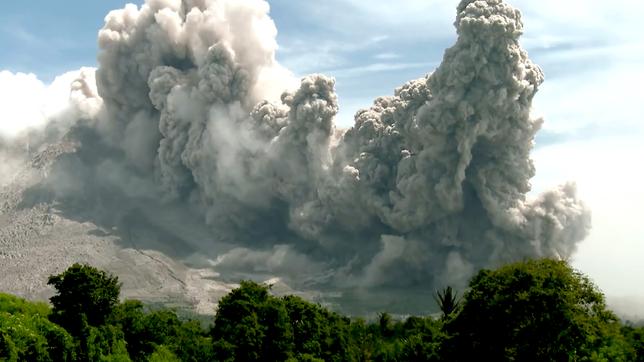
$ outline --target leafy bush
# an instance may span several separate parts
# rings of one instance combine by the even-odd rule
[[[19,361],[31,360],[36,361],[71,361],[75,359],[73,338],[62,328],[51,322],[45,317],[38,314],[31,315],[25,314],[10,314],[6,312],[0,312],[0,356],[10,360],[15,359]]]

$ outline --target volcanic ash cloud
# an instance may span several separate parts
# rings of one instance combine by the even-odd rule
[[[461,1],[456,12],[457,43],[446,51],[442,63],[433,73],[397,88],[393,96],[377,98],[371,107],[357,112],[353,128],[339,131],[333,124],[339,108],[332,78],[311,74],[298,81],[275,61],[276,29],[268,14],[268,3],[258,0],[148,0],[140,9],[133,5],[109,14],[99,36],[100,53],[96,81],[98,95],[88,92],[102,109],[80,125],[92,129],[111,152],[103,156],[138,178],[147,179],[168,205],[182,204],[199,213],[212,232],[240,244],[233,254],[219,256],[220,265],[235,266],[235,255],[269,255],[251,258],[255,264],[269,259],[274,267],[260,267],[296,281],[299,271],[278,264],[302,265],[307,273],[323,273],[327,282],[340,287],[437,286],[462,283],[475,269],[526,257],[569,256],[590,229],[590,213],[576,197],[575,185],[566,184],[533,199],[526,198],[535,170],[529,154],[542,121],[530,118],[531,102],[544,76],[517,43],[523,28],[519,11],[499,0]],[[130,182],[121,183],[128,195],[137,195]],[[272,251],[289,257],[270,257]],[[91,148],[86,141],[79,153]]]

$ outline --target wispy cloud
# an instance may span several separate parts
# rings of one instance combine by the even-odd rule
[[[374,55],[374,59],[383,60],[388,60],[397,59],[401,57],[400,54],[395,53],[391,52],[384,52],[386,53],[381,53]]]
[[[282,63],[297,74],[303,74],[322,71],[326,69],[338,67],[343,67],[356,62],[366,54],[381,47],[381,43],[387,40],[389,36],[379,35],[375,35],[363,41],[339,41],[331,39],[324,39],[318,42],[308,39],[314,36],[302,34],[294,39],[290,39],[286,44],[280,45],[278,52],[278,57],[281,63]]]
[[[420,62],[406,63],[379,63],[367,64],[354,67],[324,70],[324,73],[337,77],[347,78],[360,77],[372,73],[377,73],[398,71],[408,69],[432,69],[437,66],[437,63],[429,62]]]
[[[631,125],[626,125],[614,124],[616,125],[591,123],[581,127],[569,130],[564,130],[543,129],[536,135],[536,148],[538,149],[555,145],[580,141],[598,141],[608,139],[631,138],[636,134],[644,135],[643,130],[639,127]]]
[[[40,50],[44,49],[49,50],[55,49],[56,51],[60,51],[71,48],[75,45],[73,41],[64,38],[47,36],[47,34],[37,33],[18,24],[14,21],[10,21],[2,24],[0,31],[5,41],[9,42],[19,48],[25,48],[34,50],[38,49]]]
[[[5,25],[2,29],[6,36],[12,39],[18,43],[34,46],[42,45],[42,41],[35,35],[24,29],[20,27],[14,26],[9,26]]]

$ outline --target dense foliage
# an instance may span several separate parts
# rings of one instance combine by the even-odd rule
[[[88,265],[75,264],[60,274],[49,277],[48,284],[53,286],[59,292],[50,299],[53,308],[51,320],[66,328],[71,333],[77,337],[87,332],[87,326],[102,326],[118,302],[120,290],[120,285],[117,278]]]
[[[538,361],[597,360],[632,360],[632,351],[628,350],[619,332],[620,327],[617,317],[606,309],[604,297],[587,277],[575,271],[565,261],[539,260],[508,265],[495,271],[482,270],[471,281],[469,290],[465,295],[465,303],[462,310],[445,325],[452,338],[450,342],[452,353],[449,360],[460,361],[472,361],[474,357],[483,355],[494,360]]]
[[[278,297],[271,295],[269,287],[245,280],[220,301],[213,323],[206,328],[199,321],[182,319],[172,310],[151,308],[135,300],[118,301],[120,285],[116,277],[87,265],[74,265],[64,272],[48,279],[58,292],[51,299],[52,307],[44,303],[28,301],[0,293],[0,361],[460,361],[483,360],[506,361],[644,361],[644,328],[622,323],[605,306],[604,297],[588,278],[574,270],[565,262],[546,259],[512,264],[496,270],[481,270],[471,281],[468,289],[461,298],[449,287],[436,292],[435,302],[441,313],[434,316],[412,316],[399,320],[384,312],[372,321],[347,317],[296,296]]]

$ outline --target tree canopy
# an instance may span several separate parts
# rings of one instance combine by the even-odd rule
[[[588,278],[563,261],[548,259],[541,259],[510,264],[495,270],[481,270],[471,281],[465,295],[462,310],[446,327],[453,336],[450,342],[454,360],[470,360],[479,355],[491,360],[543,361],[550,360],[563,361],[589,358],[608,345],[615,342],[612,338],[619,327],[617,317],[606,308],[604,296]]]
[[[68,330],[73,334],[78,336],[82,331],[84,322],[90,326],[99,326],[103,325],[115,306],[119,303],[120,286],[118,278],[88,265],[74,264],[61,274],[50,276],[47,283],[56,289],[56,294],[49,299],[53,307],[51,319]]]
[[[180,318],[174,310],[149,306],[135,300],[119,301],[119,283],[116,277],[87,265],[74,265],[64,272],[48,279],[58,292],[52,299],[53,307],[0,293],[0,361],[334,361],[467,361],[476,360],[511,361],[644,361],[644,327],[622,323],[606,307],[603,295],[586,276],[571,268],[566,262],[544,259],[510,264],[495,270],[483,270],[474,276],[460,300],[455,290],[447,287],[437,292],[435,302],[442,312],[441,316],[411,316],[404,318],[383,312],[373,319],[350,318],[296,296],[275,297],[268,286],[245,280],[221,300],[209,327],[194,319]]]

